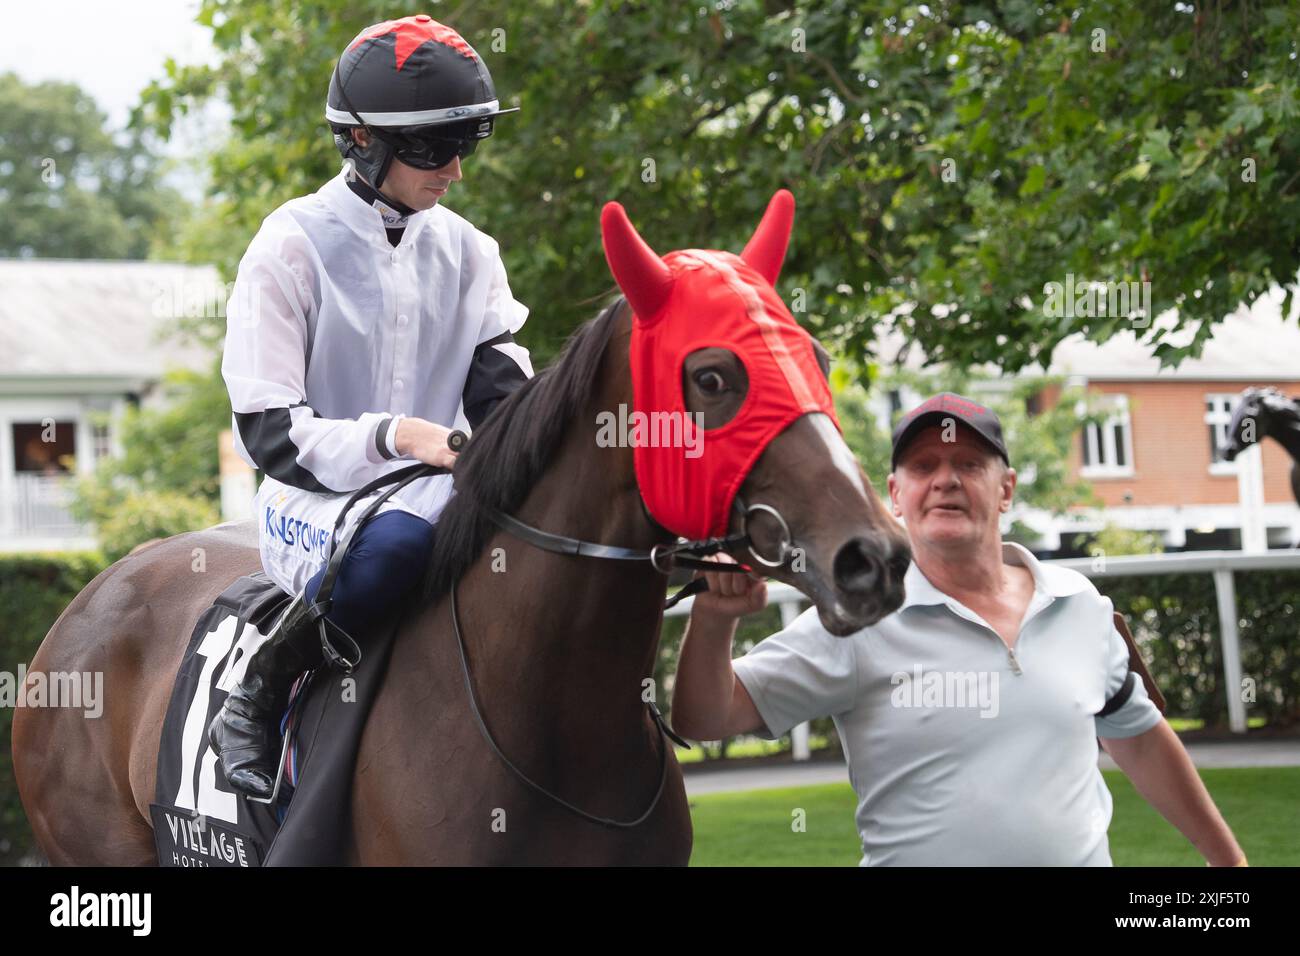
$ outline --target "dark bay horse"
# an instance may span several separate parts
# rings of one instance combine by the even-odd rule
[[[663,741],[644,704],[644,680],[653,673],[667,582],[647,564],[556,555],[498,530],[485,511],[495,507],[541,529],[596,542],[646,549],[675,539],[649,518],[639,496],[631,448],[593,442],[599,413],[633,402],[628,357],[633,313],[621,297],[577,332],[556,361],[506,400],[480,428],[456,465],[457,493],[440,519],[424,596],[403,618],[377,699],[366,721],[354,774],[348,860],[360,864],[686,864],[693,835],[681,773],[670,751],[666,786],[652,813],[636,827],[593,825],[525,786],[491,751],[471,715],[447,598],[454,582],[474,691],[496,743],[528,776],[589,813],[629,821],[647,809],[659,781]],[[236,578],[261,567],[251,521],[173,537],[125,557],[96,577],[63,612],[32,661],[31,671],[101,671],[104,675],[103,716],[93,720],[72,709],[19,709],[14,722],[13,757],[21,796],[40,847],[54,865],[153,865],[157,860],[150,819],[161,728],[176,672],[197,616]],[[822,413],[801,416],[767,445],[740,489],[747,500],[767,504],[784,516],[802,559],[767,572],[807,593],[830,631],[843,636],[878,620],[900,605],[908,552],[902,529],[887,514],[832,422]],[[690,354],[682,373],[691,410],[720,421],[745,398],[744,370],[725,348]],[[756,526],[755,547],[776,532]],[[715,374],[734,387],[719,393]]]

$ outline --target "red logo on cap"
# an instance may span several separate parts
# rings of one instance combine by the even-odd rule
[[[367,40],[376,40],[391,33],[396,33],[396,68],[399,72],[411,54],[426,42],[436,42],[448,46],[469,59],[476,59],[474,51],[457,31],[424,15],[383,22],[368,28],[356,37],[346,50],[350,51]]]

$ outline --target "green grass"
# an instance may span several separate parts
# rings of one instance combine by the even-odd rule
[[[727,750],[727,759],[744,757],[767,756],[790,752],[789,740],[767,740],[756,737],[747,737],[742,739],[732,741]],[[674,748],[679,763],[697,763],[705,761],[701,746],[694,746],[689,750],[679,747]],[[809,735],[809,746],[811,751],[821,750],[831,745],[829,738],[823,735]],[[720,766],[726,765],[724,761],[715,761]]]
[[[790,752],[789,738],[771,741],[756,737],[745,737],[731,742],[727,750],[728,758],[767,756]],[[1203,729],[1204,720],[1191,718],[1169,718],[1168,722],[1176,732]],[[698,763],[704,760],[703,751],[698,745],[689,750],[680,747],[674,748],[679,763]],[[809,739],[810,750],[817,751],[836,745],[825,735],[811,735]],[[1257,729],[1267,725],[1264,717],[1255,717],[1248,720],[1249,729]],[[721,766],[726,761],[718,761]]]
[[[702,795],[691,798],[695,835],[691,866],[856,866],[861,854],[854,819],[857,799],[848,784]],[[1300,866],[1300,799],[1300,768],[1272,768],[1210,769],[1200,772],[1209,791],[1254,866]],[[1102,772],[1115,802],[1109,835],[1111,854],[1116,866],[1204,866],[1204,860],[1186,839],[1140,797],[1121,771]],[[806,812],[806,832],[792,832],[792,813],[798,807]]]
[[[1189,730],[1198,730],[1203,728],[1205,723],[1203,719],[1195,718],[1166,718],[1173,730],[1180,733]],[[1253,717],[1248,719],[1248,729],[1255,729],[1261,728],[1267,725],[1266,717]]]

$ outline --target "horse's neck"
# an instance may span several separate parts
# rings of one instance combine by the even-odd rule
[[[549,677],[567,687],[588,686],[584,693],[598,700],[605,697],[621,699],[623,712],[638,713],[645,705],[627,694],[652,672],[662,614],[666,580],[645,562],[558,555],[542,551],[518,539],[507,537],[509,553],[526,559],[528,571],[516,581],[503,581],[502,600],[537,609],[537,594],[544,595],[550,613],[532,615],[526,624],[534,647],[545,648],[546,665],[555,671]],[[587,541],[646,550],[671,539],[647,520],[637,492],[630,449],[598,448],[593,438],[598,403],[577,417],[551,465],[515,514],[522,521],[550,532]]]
[[[568,737],[609,733],[627,740],[645,724],[644,680],[653,675],[666,580],[646,562],[602,559],[550,553],[505,532],[495,536],[460,586],[462,624],[475,675],[485,686],[510,687],[519,710],[528,711],[540,727]],[[631,449],[598,447],[594,437],[598,411],[631,399],[616,388],[602,388],[573,420],[544,473],[513,513],[519,520],[547,532],[587,541],[647,550],[672,538],[648,520],[639,501]],[[615,371],[606,380],[628,382]]]

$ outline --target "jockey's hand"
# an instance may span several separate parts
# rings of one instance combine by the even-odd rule
[[[447,438],[452,430],[443,426],[420,418],[406,417],[399,421],[394,439],[394,443],[400,455],[409,455],[427,464],[449,469],[453,468],[458,455],[448,447]]]
[[[763,579],[747,573],[697,571],[695,577],[705,576],[708,583],[708,590],[693,597],[692,614],[698,613],[731,620],[762,610],[767,605],[767,586]],[[717,563],[736,564],[735,560],[728,555],[720,553],[704,558]]]

